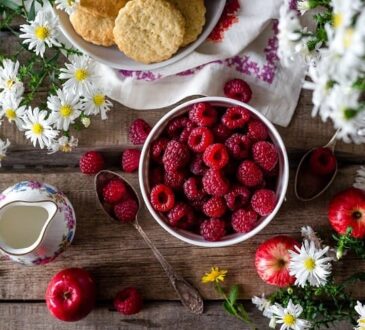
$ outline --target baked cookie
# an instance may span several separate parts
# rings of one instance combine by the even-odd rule
[[[195,41],[202,32],[205,22],[206,6],[205,8],[204,0],[167,0],[172,3],[180,10],[184,17],[186,21],[186,29],[182,46],[185,46]]]
[[[83,9],[91,14],[98,16],[107,17],[113,17],[115,18],[118,14],[119,10],[123,7],[124,7],[128,0],[80,0],[80,5]]]
[[[114,18],[107,18],[93,15],[83,9],[82,7],[78,6],[74,12],[70,16],[70,21],[75,31],[79,35],[85,40],[94,44],[99,45],[106,46],[110,46],[114,44],[113,28],[114,28]]]
[[[120,50],[127,56],[137,61],[147,64],[156,62],[160,62],[169,58],[179,49],[183,42],[185,31],[185,19],[179,10],[169,2],[165,0],[131,0],[120,10],[115,22],[115,26],[113,31],[115,42]]]

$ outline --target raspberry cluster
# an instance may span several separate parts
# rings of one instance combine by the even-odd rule
[[[202,235],[205,240],[218,241],[228,234],[250,232],[259,222],[261,217],[269,215],[276,206],[276,191],[278,170],[278,152],[271,140],[266,126],[248,110],[242,107],[216,108],[208,102],[194,104],[187,113],[171,120],[162,133],[152,144],[150,150],[150,201],[155,210],[164,214],[166,221],[170,226],[190,231]]]

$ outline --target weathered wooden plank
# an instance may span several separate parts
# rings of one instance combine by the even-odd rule
[[[204,314],[199,316],[190,313],[177,302],[146,302],[142,311],[138,314],[127,317],[121,315],[113,310],[111,304],[100,305],[90,314],[84,319],[75,323],[70,324],[56,320],[49,314],[44,303],[0,303],[1,330],[38,329],[61,330],[91,330],[96,329],[100,330],[131,329],[135,330],[154,329],[169,330],[175,328],[180,330],[201,329],[212,329],[249,330],[249,327],[233,317],[227,314],[223,309],[220,302],[207,302]],[[268,323],[268,319],[264,318],[249,302],[245,302],[245,306],[250,313],[252,319],[259,330],[269,330]],[[330,328],[333,330],[348,330],[352,329],[351,325],[346,322],[341,322]]]
[[[131,226],[108,222],[95,200],[92,177],[84,176],[75,170],[64,170],[57,173],[48,172],[35,173],[0,173],[0,190],[20,180],[29,179],[44,181],[62,189],[69,197],[75,207],[78,222],[75,242],[69,250],[55,262],[45,266],[27,268],[4,260],[0,265],[0,299],[42,299],[47,283],[54,273],[65,267],[77,266],[89,269],[97,279],[99,299],[110,299],[122,287],[132,285],[140,287],[147,299],[176,299],[176,295],[170,287],[162,270],[142,240]],[[309,203],[303,203],[296,200],[293,195],[293,182],[290,183],[287,201],[273,222],[259,234],[248,241],[232,247],[210,249],[191,246],[172,237],[155,222],[144,208],[141,212],[141,224],[154,242],[179,273],[195,284],[207,299],[218,299],[211,288],[200,283],[200,276],[212,266],[217,266],[229,269],[228,284],[239,283],[243,287],[242,299],[263,292],[269,293],[272,288],[264,284],[256,274],[253,263],[254,253],[259,243],[275,234],[291,234],[297,237],[301,226],[311,225],[329,235],[329,228],[326,217],[328,201],[334,193],[351,185],[357,166],[349,166],[341,170],[331,190],[320,199]],[[343,278],[351,274],[354,270],[365,270],[365,263],[349,258],[335,268],[339,278]],[[137,187],[136,175],[125,176]],[[364,289],[356,291],[359,295],[364,294]],[[23,279],[32,278],[30,282]]]

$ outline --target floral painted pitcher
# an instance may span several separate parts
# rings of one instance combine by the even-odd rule
[[[10,259],[25,265],[36,265],[45,264],[52,261],[70,245],[74,237],[76,226],[75,212],[70,202],[65,195],[52,186],[48,184],[31,181],[23,181],[5,190],[0,196],[0,252]]]

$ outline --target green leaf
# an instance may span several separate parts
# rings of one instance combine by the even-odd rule
[[[240,303],[236,305],[236,307],[243,319],[247,321],[248,323],[249,321],[249,316],[243,305]]]
[[[10,0],[2,0],[1,3],[1,5],[13,10],[17,10],[19,7],[14,1]]]
[[[239,290],[239,289],[238,285],[234,285],[230,290],[228,297],[229,302],[230,300],[231,305],[234,305],[236,302],[238,296]]]
[[[35,6],[35,0],[33,0],[30,7],[28,14],[28,20],[32,21],[33,20],[34,20],[36,15]]]
[[[236,316],[237,312],[232,305],[230,305],[228,301],[225,301],[223,304],[223,306],[226,312],[230,314],[231,315]]]

